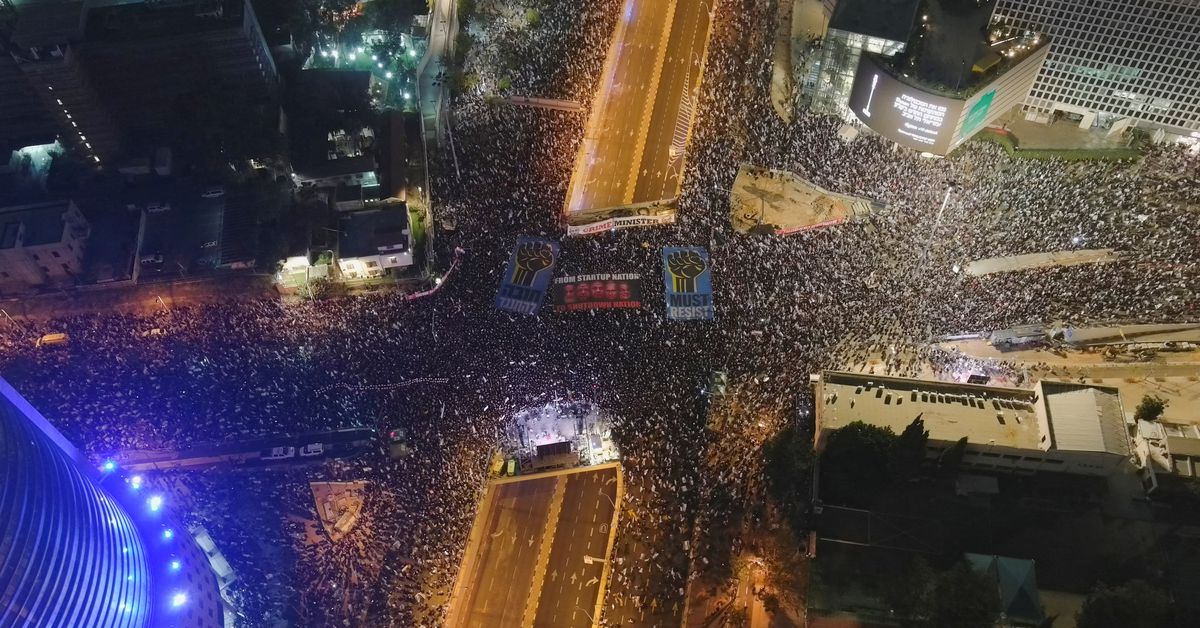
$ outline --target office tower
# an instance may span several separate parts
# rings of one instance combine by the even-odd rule
[[[216,627],[223,621],[215,577],[189,534],[177,533],[165,497],[144,484],[141,476],[124,474],[113,461],[94,465],[5,381],[0,378],[0,626],[139,628],[147,626]]]
[[[1070,116],[1086,128],[1120,129],[1133,124],[1176,136],[1196,138],[1200,132],[1200,0],[997,0],[992,23],[1043,32],[1050,37],[1052,49],[1024,104],[1046,119],[1055,114]]]

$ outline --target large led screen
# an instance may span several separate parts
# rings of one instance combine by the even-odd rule
[[[858,119],[877,133],[900,144],[917,150],[940,154],[947,153],[960,117],[964,101],[927,93],[902,83],[876,64],[874,59],[865,53],[861,58],[849,102],[851,109]]]

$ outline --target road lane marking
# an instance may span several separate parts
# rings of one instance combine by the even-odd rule
[[[524,628],[532,628],[534,622],[550,556],[551,548],[561,511],[568,478],[562,474],[555,478],[555,489],[551,501],[533,572],[532,582],[520,625]],[[531,535],[530,547],[534,539]]]

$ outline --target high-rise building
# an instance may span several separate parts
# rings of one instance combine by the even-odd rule
[[[818,111],[845,116],[849,115],[848,102],[861,57],[864,52],[873,53],[889,59],[903,52],[911,36],[920,4],[919,0],[840,0],[833,9],[822,44],[820,62],[813,65],[813,72],[806,82],[805,92],[812,98],[812,107]]]
[[[167,143],[174,110],[198,89],[209,86],[248,98],[249,102],[266,101],[275,93],[277,71],[249,0],[182,0],[177,2],[48,0],[19,5],[7,14],[0,12],[0,114],[11,112],[12,116],[0,116],[0,154],[33,144],[48,144],[55,140],[100,164],[131,150],[150,149]]]
[[[115,628],[170,627],[221,627],[223,620],[216,579],[197,544],[185,533],[178,533],[164,497],[143,484],[141,476],[123,474],[114,462],[105,462],[96,467],[5,381],[0,378],[0,626]]]
[[[957,3],[944,0],[838,0],[823,40],[820,55],[804,85],[813,109],[858,122],[895,143],[934,155],[946,155],[1022,102],[1048,53],[1047,39],[1040,33],[999,26],[988,28],[992,12],[990,3]]]
[[[1025,101],[1026,107],[1047,117],[1060,112],[1080,121],[1082,127],[1119,128],[1133,123],[1183,137],[1197,137],[1200,132],[1200,3],[1196,0],[998,0],[993,13],[993,23],[1045,33],[1052,40],[1049,55]]]

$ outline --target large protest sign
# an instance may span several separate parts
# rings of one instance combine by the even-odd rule
[[[711,274],[711,267],[707,251],[700,247],[664,247],[662,252],[663,262],[663,273],[667,311],[667,318],[676,320],[713,319],[715,314],[712,291]]]
[[[502,280],[496,299],[496,308],[526,315],[536,313],[542,302],[550,283],[559,249],[557,243],[540,238],[524,236],[518,239]]]
[[[556,311],[573,311],[622,308],[633,309],[640,308],[642,295],[640,274],[630,273],[628,274],[601,274],[566,276],[555,279],[552,291],[552,297]]]

